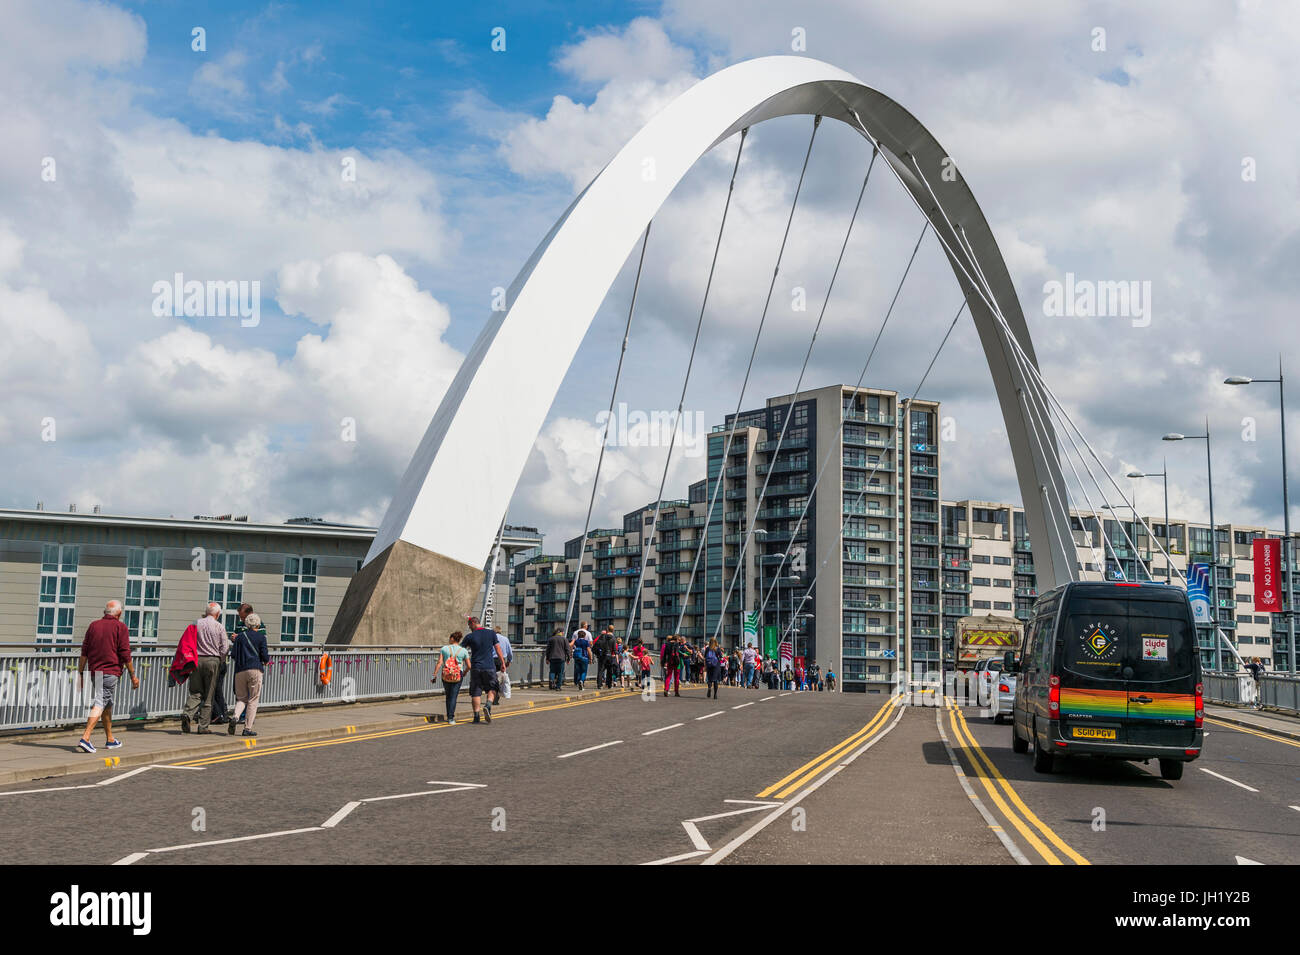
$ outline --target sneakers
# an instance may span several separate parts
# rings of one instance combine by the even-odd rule
[[[105,743],[105,749],[116,749],[122,747],[122,743],[119,739],[115,739]]]
[[[191,722],[189,718],[183,715],[181,716],[181,732],[187,734],[191,732]]]
[[[491,710],[492,704],[488,703],[484,703],[483,708],[483,716],[485,722],[490,723],[492,717],[491,714]]]
[[[90,740],[82,739],[77,744],[79,749],[84,752],[92,754],[96,752],[96,748]]]
[[[245,728],[242,732],[242,737],[256,737],[258,734],[254,731]]]
[[[236,731],[236,724],[233,720],[227,724],[227,729],[228,735],[234,735]]]
[[[475,713],[473,719],[473,724],[478,724],[482,721],[479,713]]]
[[[447,718],[447,725],[457,725],[457,721],[453,718]]]

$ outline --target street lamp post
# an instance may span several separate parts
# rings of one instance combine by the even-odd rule
[[[1210,536],[1211,548],[1210,579],[1212,591],[1210,603],[1211,625],[1215,637],[1218,633],[1217,619],[1218,599],[1218,550],[1217,527],[1214,519],[1211,450],[1211,440],[1207,416],[1205,424],[1207,432],[1203,435],[1187,435],[1179,433],[1170,433],[1163,436],[1162,440],[1171,441],[1194,440],[1205,440],[1207,453],[1207,482],[1210,517]],[[1216,639],[1214,645],[1214,652],[1217,657],[1220,651]]]
[[[760,631],[757,635],[759,646],[763,646],[765,615],[761,598],[763,592],[762,583],[764,551],[761,545],[766,538],[768,533],[765,529],[754,529],[753,534],[760,546],[756,548],[758,568],[758,588],[757,592],[760,598],[758,627]],[[744,625],[742,619],[741,634],[743,639]],[[742,609],[742,617],[744,616]]]
[[[1286,589],[1287,597],[1286,615],[1288,624],[1288,642],[1289,668],[1292,673],[1297,672],[1297,658],[1295,624],[1294,558],[1295,550],[1291,535],[1287,474],[1287,457],[1285,419],[1284,378],[1280,356],[1278,379],[1258,379],[1241,376],[1232,376],[1224,380],[1227,385],[1245,385],[1255,383],[1277,383],[1279,387],[1279,402],[1281,425],[1281,452],[1285,558],[1287,577]]]
[[[1164,537],[1162,549],[1165,553],[1167,567],[1166,582],[1171,582],[1173,574],[1172,559],[1169,550],[1169,522],[1167,472],[1167,458],[1162,464],[1163,472],[1145,472],[1134,470],[1127,473],[1128,478],[1145,478],[1158,476],[1162,478],[1163,486],[1164,512]]]

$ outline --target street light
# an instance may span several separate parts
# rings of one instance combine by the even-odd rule
[[[1211,569],[1210,579],[1212,590],[1210,605],[1212,630],[1217,636],[1218,578],[1218,548],[1217,527],[1214,520],[1210,431],[1206,417],[1206,433],[1202,435],[1188,435],[1172,432],[1163,436],[1162,441],[1205,440],[1207,453],[1207,483],[1210,513]],[[1214,651],[1217,657],[1219,651],[1216,639]]]
[[[1169,550],[1169,524],[1167,474],[1167,460],[1161,463],[1164,469],[1160,472],[1144,472],[1136,470],[1129,471],[1126,476],[1132,479],[1137,479],[1153,477],[1161,477],[1163,482],[1164,502],[1164,518],[1163,549],[1165,553],[1167,566],[1166,583],[1172,582],[1173,573],[1172,560]]]
[[[763,591],[762,583],[764,551],[760,545],[756,550],[758,567],[758,587],[757,592],[760,599],[760,611],[759,615],[757,641],[761,648],[763,644],[764,614],[761,599]],[[761,545],[768,535],[767,529],[756,528],[752,533]],[[744,613],[742,609],[741,637],[743,642],[744,625],[743,620]]]
[[[1231,376],[1225,379],[1224,384],[1236,386],[1258,383],[1277,383],[1279,387],[1279,402],[1281,425],[1282,488],[1284,517],[1285,564],[1287,571],[1287,605],[1289,668],[1292,673],[1297,672],[1297,661],[1295,623],[1294,578],[1294,547],[1291,537],[1287,474],[1284,386],[1284,379],[1280,357],[1278,379],[1258,379],[1242,376]]]

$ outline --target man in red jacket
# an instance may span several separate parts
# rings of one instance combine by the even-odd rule
[[[116,600],[111,600],[106,604],[104,616],[89,626],[84,639],[78,667],[78,689],[81,690],[83,674],[87,668],[91,671],[93,686],[90,715],[78,748],[87,753],[94,753],[96,749],[90,739],[92,731],[102,713],[106,738],[106,749],[116,749],[123,744],[113,736],[111,718],[114,697],[123,667],[130,673],[133,689],[140,686],[132,664],[128,628],[121,622],[122,604]]]

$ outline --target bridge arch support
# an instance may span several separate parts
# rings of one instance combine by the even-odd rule
[[[330,643],[401,643],[415,626],[458,629],[482,581],[483,563],[549,408],[596,312],[645,227],[690,168],[707,151],[743,128],[780,116],[806,114],[842,121],[877,143],[942,240],[980,336],[1004,418],[1025,509],[1041,589],[1073,579],[1076,565],[1067,519],[1047,503],[1047,488],[1062,487],[1053,433],[1035,435],[1030,413],[1020,397],[1024,384],[993,313],[968,277],[982,274],[995,303],[1032,362],[1037,362],[1014,287],[987,222],[964,180],[941,177],[947,154],[927,129],[899,104],[834,66],[804,57],[774,56],[741,62],[700,81],[650,120],[576,198],[539,245],[507,291],[506,308],[491,315],[442,400],[395,493],[361,570],[351,582],[328,638]],[[525,366],[532,376],[525,401],[499,388]],[[935,172],[918,180],[912,167]],[[653,160],[654,176],[645,176],[646,159]]]

